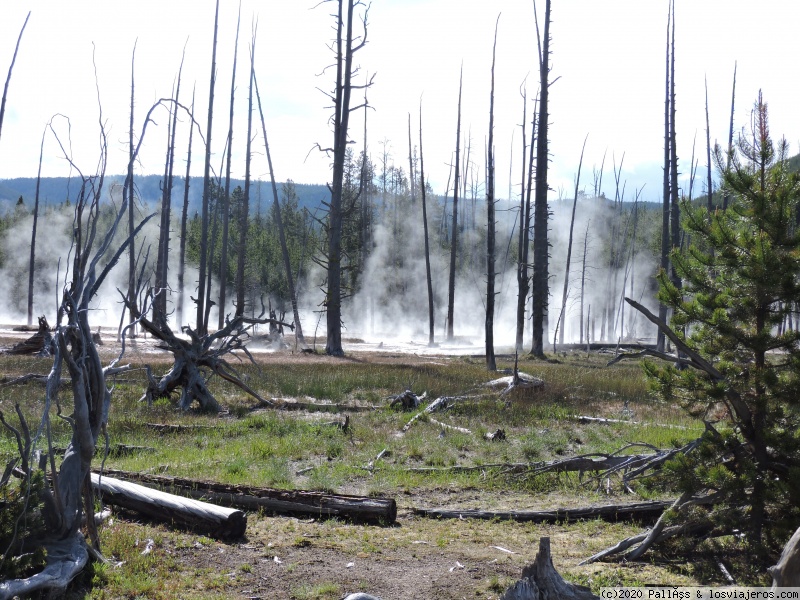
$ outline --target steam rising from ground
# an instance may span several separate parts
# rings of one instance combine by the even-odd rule
[[[585,329],[589,310],[589,338],[593,341],[653,338],[653,328],[620,302],[626,294],[655,310],[654,260],[659,214],[651,205],[638,207],[636,245],[632,250],[633,202],[616,206],[604,198],[580,197],[574,226],[569,288],[564,323],[565,343],[579,343],[581,320]],[[395,340],[428,344],[428,309],[421,204],[382,205],[377,211],[370,248],[356,293],[343,303],[344,338],[359,338],[374,342]],[[456,284],[454,329],[458,345],[472,344],[480,352],[484,343],[486,272],[486,232],[485,199],[461,201],[458,266]],[[38,223],[33,317],[44,314],[53,324],[58,297],[68,274],[73,210],[65,207],[43,210]],[[498,203],[495,337],[497,349],[513,345],[516,327],[518,206],[502,201]],[[27,317],[27,286],[32,216],[18,209],[16,222],[3,234],[1,247],[6,261],[0,280],[0,292],[6,300],[0,311],[2,322],[25,322]],[[451,200],[447,205],[444,223],[442,199],[429,199],[428,212],[435,314],[435,340],[445,345]],[[549,325],[546,347],[551,347],[560,311],[572,205],[572,199],[551,202]],[[122,309],[120,291],[128,288],[128,260],[126,251],[97,296],[90,324],[118,327]],[[316,334],[324,336],[324,319],[319,319],[323,295],[318,286],[325,276],[319,267],[298,283],[303,328],[309,343]],[[178,235],[174,231],[171,238],[168,303],[174,328],[177,296],[174,290],[178,269]],[[197,269],[186,267],[184,302],[184,323],[194,323]],[[158,237],[158,218],[153,218],[136,241],[138,247],[150,248],[150,264],[154,263]],[[258,295],[270,290],[254,290],[249,297],[250,313],[260,313]],[[527,300],[525,346],[530,347],[530,295]],[[127,234],[127,225],[123,221],[114,243],[118,246]],[[216,300],[219,289],[217,280],[212,281],[212,299]],[[226,314],[232,313],[234,293],[231,289]],[[210,324],[217,322],[217,306],[211,312]],[[618,264],[611,266],[612,243]],[[580,298],[582,289],[584,307],[581,315]],[[144,271],[150,277],[154,265]],[[111,223],[110,213],[103,226]]]
[[[584,343],[586,339],[587,314],[591,314],[589,329],[590,340],[612,342],[654,337],[655,331],[628,307],[620,305],[623,296],[630,296],[653,309],[655,263],[652,250],[654,235],[655,209],[640,206],[637,211],[636,245],[631,249],[633,230],[633,203],[619,204],[616,209],[606,198],[589,198],[580,195],[573,232],[572,255],[564,323],[565,343],[580,342],[580,322],[584,324]],[[345,313],[345,322],[352,335],[374,341],[396,338],[427,344],[428,310],[421,208],[418,203],[402,211],[402,218],[396,219],[389,210],[381,214],[374,238],[375,247],[366,264],[363,287],[354,297]],[[464,214],[466,225],[459,235],[459,265],[455,296],[454,333],[459,342],[469,341],[479,349],[483,347],[486,291],[486,229],[485,200],[478,200],[473,211],[467,199]],[[495,337],[496,348],[513,346],[516,332],[518,206],[501,201],[498,205],[497,230]],[[561,308],[572,205],[572,199],[552,202],[549,227],[550,257],[549,324],[546,346],[551,347]],[[449,238],[449,230],[442,227],[442,204],[434,202],[428,207],[435,314],[435,336],[437,342],[444,342],[448,293],[449,250],[442,241]],[[530,294],[526,302],[525,347],[530,347]],[[582,289],[584,307],[581,317],[580,298]],[[616,261],[611,265],[612,242]],[[584,243],[586,255],[584,270]]]

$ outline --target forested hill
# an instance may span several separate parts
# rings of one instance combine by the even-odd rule
[[[0,215],[15,205],[21,196],[26,206],[32,209],[35,197],[36,178],[16,178],[0,180]],[[42,204],[48,205],[61,204],[67,199],[73,201],[79,187],[79,179],[62,177],[41,178],[39,197]],[[295,183],[295,189],[300,207],[307,207],[312,213],[331,195],[325,184],[305,184]],[[163,177],[158,175],[136,176],[135,181],[138,197],[146,204],[154,208],[161,198],[161,184]],[[259,210],[266,211],[273,198],[270,182],[266,181],[253,181],[251,185],[251,213],[256,214]],[[189,215],[200,211],[203,186],[203,177],[191,177],[189,189]],[[109,199],[109,193],[114,190],[114,197],[121,197],[121,187],[125,179],[123,175],[106,177],[104,185],[105,189],[104,197]],[[173,187],[172,202],[173,208],[182,205],[184,194],[184,179],[176,177]],[[244,180],[232,179],[231,190],[239,186],[244,187]],[[277,183],[279,198],[282,198],[282,183]]]

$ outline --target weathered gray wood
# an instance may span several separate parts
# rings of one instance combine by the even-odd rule
[[[46,567],[41,571],[25,579],[6,580],[0,583],[0,600],[9,600],[16,597],[27,597],[35,592],[46,589],[56,593],[65,590],[68,584],[81,572],[88,561],[88,552],[83,540],[83,536],[79,534],[61,541],[47,545]],[[56,597],[54,593],[51,597]]]
[[[530,522],[547,523],[592,519],[601,519],[609,521],[616,521],[640,519],[652,519],[657,517],[673,503],[669,501],[654,501],[648,502],[576,508],[564,508],[547,511],[521,510],[495,511],[473,510],[412,508],[413,513],[422,516],[438,518],[465,518],[489,520],[493,519],[512,520],[520,522]]]
[[[297,401],[278,398],[273,398],[268,401],[261,401],[250,410],[257,410],[266,408],[282,410],[305,410],[311,412],[370,412],[382,407],[371,405],[358,405],[339,403],[322,403]]]
[[[380,524],[390,524],[396,522],[397,508],[396,501],[391,498],[376,498],[347,495],[326,494],[318,492],[299,490],[283,490],[245,486],[237,486],[182,478],[118,471],[105,471],[116,478],[131,479],[137,481],[179,494],[197,498],[203,498],[217,504],[248,510],[263,510],[279,514],[300,515],[310,517],[338,517],[360,522]]]
[[[247,522],[246,515],[240,510],[232,509],[168,493],[140,485],[92,473],[91,480],[93,488],[100,493],[105,502],[135,511],[156,519],[176,522],[204,532],[214,537],[225,538],[238,538],[244,535]]]
[[[588,587],[567,583],[556,570],[552,562],[549,537],[541,537],[539,550],[532,565],[523,569],[522,578],[501,596],[501,600],[543,600],[547,599],[570,600],[595,600],[599,598],[592,593]]]
[[[800,528],[798,528],[788,542],[781,555],[779,562],[768,570],[773,578],[772,590],[778,587],[800,587]]]

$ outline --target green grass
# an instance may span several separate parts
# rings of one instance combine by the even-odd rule
[[[488,468],[464,472],[447,471],[447,467],[552,461],[582,454],[613,452],[632,441],[663,448],[678,446],[702,434],[702,426],[652,395],[637,364],[621,363],[606,369],[606,356],[575,354],[559,358],[559,362],[520,360],[520,370],[545,380],[545,387],[505,401],[482,386],[497,375],[487,373],[482,361],[467,358],[437,359],[440,364],[378,364],[349,359],[337,363],[242,365],[240,370],[263,397],[293,397],[377,405],[377,411],[351,413],[349,431],[321,425],[336,415],[269,410],[251,411],[256,402],[230,385],[212,379],[211,388],[228,410],[226,417],[181,412],[165,400],[151,406],[138,402],[146,383],[140,371],[131,372],[114,390],[108,430],[111,445],[145,446],[154,450],[106,459],[106,467],[257,486],[399,497],[401,503],[407,494],[452,494],[450,502],[458,504],[464,492],[477,491],[501,508],[518,508],[520,500],[541,507],[614,502],[576,474],[527,475]],[[119,521],[103,530],[103,552],[125,562],[125,570],[95,564],[86,576],[91,584],[90,597],[224,597],[232,580],[212,571],[187,571],[176,558],[185,538],[160,528]],[[440,422],[472,430],[470,434],[444,430],[423,416],[404,435],[399,432],[414,413],[388,409],[388,398],[406,389],[428,393],[429,401],[444,395],[469,397],[433,417]],[[19,403],[35,433],[44,407],[44,386],[32,384],[12,388],[0,387],[0,410],[14,423],[14,403]],[[593,586],[636,583],[642,574],[620,566],[597,574],[581,571],[572,578]],[[47,373],[52,365],[47,360],[19,357],[2,361],[3,374]],[[338,598],[342,590],[336,583],[301,584],[292,590],[292,598]],[[453,530],[465,524],[423,525],[438,532],[428,538],[437,548],[448,549],[459,536]],[[325,547],[350,547],[348,541],[335,541],[351,526],[334,521],[321,525],[327,532]],[[56,416],[52,407],[53,445],[64,449],[70,438],[69,426]],[[626,401],[635,422],[581,424],[574,418],[580,415],[620,419]],[[143,555],[136,541],[148,538],[174,548],[175,552]],[[5,428],[0,435],[0,461],[4,462],[16,454],[16,441]],[[146,426],[147,422],[207,426],[178,433],[160,433]],[[603,527],[604,539],[623,534],[610,524],[570,524],[583,540],[586,528]],[[373,554],[392,540],[361,539],[355,551]],[[501,577],[485,581],[480,589],[493,594],[510,582]],[[482,436],[499,428],[506,430],[507,441],[489,442]],[[506,525],[481,523],[469,535],[482,539],[482,528],[503,531]],[[599,549],[584,541],[573,552],[583,557]],[[248,562],[237,567],[235,577],[249,576],[255,567]],[[63,413],[71,413],[67,388],[61,395]],[[676,581],[692,580],[689,571],[676,573]],[[411,470],[425,467],[444,470],[425,472]],[[707,577],[699,570],[696,581]],[[655,493],[643,488],[644,497]]]

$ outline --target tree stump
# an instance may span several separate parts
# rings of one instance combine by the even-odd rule
[[[785,547],[781,555],[779,562],[768,570],[773,578],[772,590],[778,587],[800,587],[800,528],[798,528],[788,542]]]
[[[550,550],[550,537],[541,537],[540,541],[539,550],[532,565],[524,568],[522,574],[522,578],[512,586],[501,596],[501,600],[542,600],[549,599],[570,600],[600,600],[587,587],[568,583],[560,575],[553,566]]]

